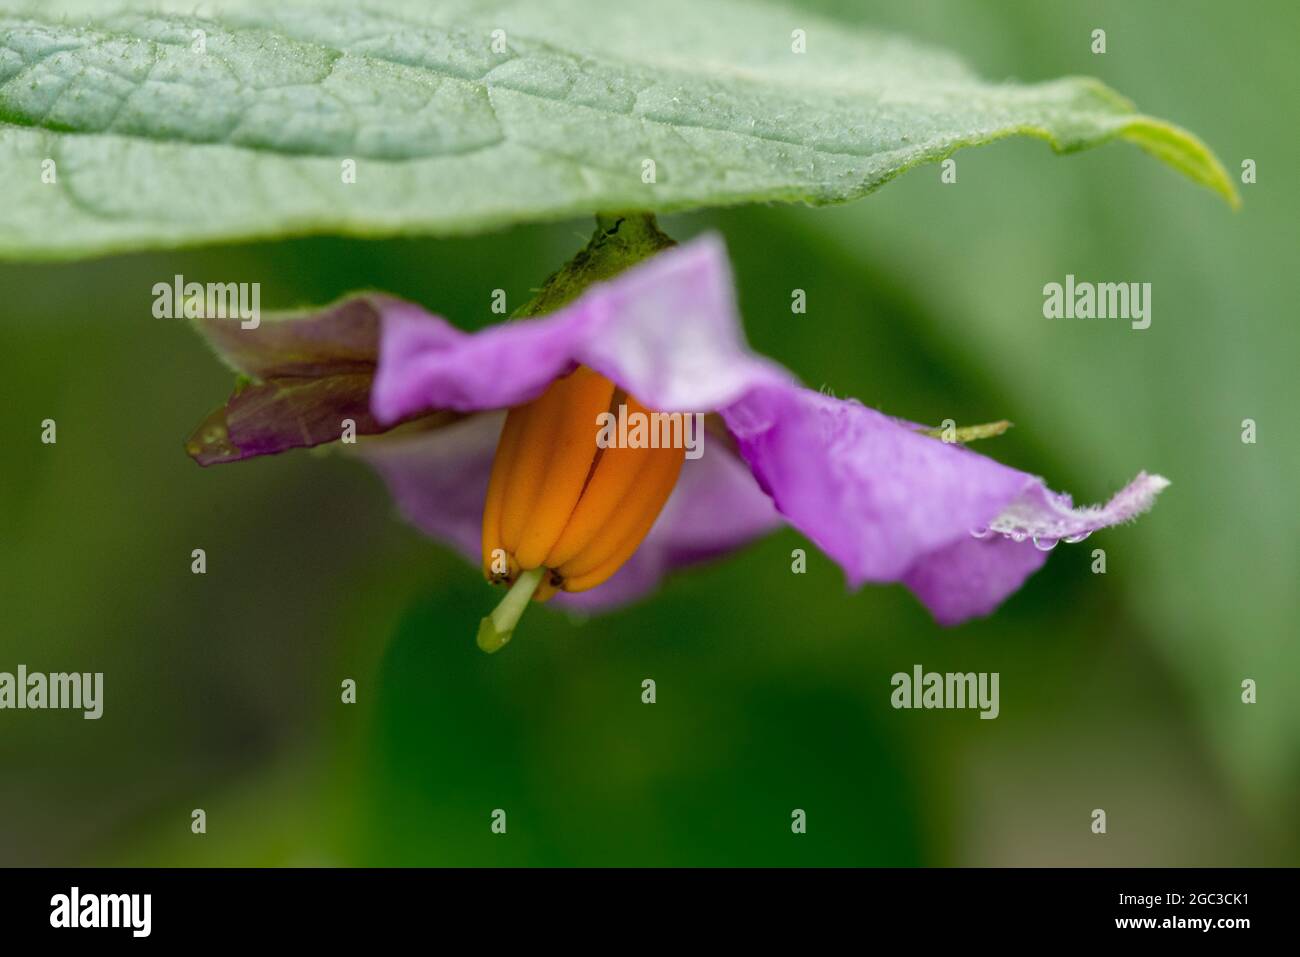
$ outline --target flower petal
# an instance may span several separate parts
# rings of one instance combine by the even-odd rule
[[[866,581],[897,581],[920,556],[943,547],[989,521],[1024,490],[1032,478],[967,449],[930,438],[856,402],[841,400],[798,387],[759,387],[723,411],[723,417],[738,442],[741,453],[783,514],[844,569],[854,588]]]
[[[968,533],[947,546],[922,556],[900,580],[921,600],[940,625],[953,626],[970,618],[987,615],[997,608],[1004,599],[1019,589],[1026,579],[1045,563],[1048,554],[1026,541],[1019,542],[996,535],[986,539],[974,539]]]
[[[752,353],[745,342],[736,312],[725,249],[716,237],[707,236],[661,253],[607,282],[597,284],[567,306],[548,316],[505,323],[470,335],[408,304],[385,304],[382,341],[371,409],[382,423],[430,409],[481,410],[517,405],[538,396],[552,380],[583,363],[613,380],[648,406],[661,411],[711,411],[729,403],[759,383],[791,381],[789,374],[775,364]]]
[[[1035,539],[1045,548],[1060,540],[1079,540],[1097,530],[1130,521],[1151,508],[1158,494],[1171,484],[1163,477],[1142,472],[1105,505],[1075,508],[1069,495],[1052,492],[1039,480],[1009,505],[988,525],[991,531],[1020,539]]]
[[[1069,497],[1049,491],[1040,478],[1007,467],[956,444],[944,443],[852,400],[840,400],[794,386],[759,387],[722,412],[745,458],[784,516],[843,567],[850,583],[903,581],[943,624],[953,624],[991,611],[1041,565],[1054,542],[1128,520],[1149,508],[1168,481],[1143,473],[1103,507],[1073,509]]]

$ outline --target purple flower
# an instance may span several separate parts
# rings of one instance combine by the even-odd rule
[[[723,243],[712,235],[669,250],[588,289],[575,300],[548,315],[466,333],[414,305],[381,296],[358,297],[308,316],[265,321],[256,331],[210,320],[201,326],[220,354],[249,380],[195,432],[187,449],[203,465],[335,441],[347,417],[361,434],[388,433],[356,447],[383,476],[409,522],[483,565],[490,579],[528,585],[498,623],[502,641],[533,591],[568,607],[594,610],[624,603],[649,592],[668,571],[728,552],[785,523],[799,530],[842,567],[850,584],[903,582],[944,626],[989,613],[1044,563],[1051,546],[1133,518],[1150,507],[1167,480],[1143,472],[1102,507],[1077,508],[1038,479],[859,404],[803,388],[781,366],[752,352],[743,338]],[[708,413],[711,424],[700,457],[662,466],[665,504],[652,500],[646,471],[601,515],[629,515],[617,536],[631,553],[610,575],[586,590],[565,591],[593,561],[570,563],[567,577],[539,564],[556,555],[555,538],[595,489],[600,452],[572,458],[565,435],[595,436],[595,422],[583,414],[573,426],[555,427],[557,417],[609,406],[611,395],[663,413]],[[532,465],[501,483],[520,528],[506,568],[491,569],[493,512],[484,508],[494,461],[505,455],[504,409],[550,409],[531,418]],[[632,512],[639,510],[650,531],[634,541]],[[605,570],[620,554],[607,540]]]

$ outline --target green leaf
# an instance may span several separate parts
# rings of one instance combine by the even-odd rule
[[[767,201],[834,203],[860,197],[916,164],[938,160],[960,148],[1019,134],[1044,138],[1060,153],[1126,138],[1236,203],[1231,181],[1209,150],[1189,133],[1145,116],[1099,82],[1079,77],[1029,85],[983,82],[956,59],[907,40],[736,0],[507,2],[428,5],[415,0],[271,5],[260,0],[213,0],[195,17],[189,0],[131,0],[106,12],[101,1],[48,0],[0,17],[0,257],[65,258],[142,248],[322,232],[356,235],[452,234],[611,209],[668,210]],[[807,52],[792,52],[794,31],[803,31]],[[344,182],[344,161],[355,162],[355,183]]]

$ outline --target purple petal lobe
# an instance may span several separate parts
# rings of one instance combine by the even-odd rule
[[[1161,476],[1143,472],[1104,505],[1074,508],[1070,496],[1050,491],[1041,481],[1036,481],[1017,499],[1009,503],[989,525],[990,531],[1022,539],[1036,539],[1042,545],[1047,542],[1078,540],[1096,530],[1130,521],[1151,508],[1158,494],[1170,485],[1169,481]]]
[[[1017,542],[999,536],[978,540],[967,535],[947,546],[922,556],[901,579],[931,612],[937,622],[946,626],[956,625],[970,618],[990,614],[1008,596],[1018,590],[1026,579],[1046,562],[1047,553],[1026,542]]]
[[[1069,497],[1049,491],[1040,478],[1006,467],[956,444],[944,443],[853,401],[839,400],[803,389],[778,386],[757,389],[722,412],[756,476],[788,520],[841,565],[853,587],[867,581],[904,581],[944,625],[990,612],[1046,560],[1046,548],[1132,518],[1149,508],[1167,480],[1143,473],[1104,506],[1073,509]]]
[[[1058,543],[1079,541],[1095,530],[1128,521],[1150,508],[1159,492],[1169,485],[1167,479],[1143,472],[1104,505],[1073,509],[1069,496],[1052,492],[1036,477],[1025,491],[1007,506],[988,524],[985,537],[961,537],[947,548],[922,556],[902,579],[943,625],[953,625],[972,617],[989,614],[1046,561],[1046,553]]]
[[[722,413],[754,473],[788,520],[843,567],[853,588],[867,581],[896,581],[923,555],[949,545],[991,519],[1033,481],[1029,476],[965,449],[930,438],[856,402],[837,399],[797,387],[766,387],[754,390]]]
[[[382,423],[433,408],[470,411],[513,406],[537,397],[551,381],[581,363],[607,376],[648,406],[663,411],[709,411],[731,402],[757,383],[789,381],[788,373],[748,350],[737,318],[725,252],[719,239],[706,237],[660,254],[607,282],[597,284],[569,305],[548,316],[505,323],[471,335],[413,306],[389,302],[384,309],[382,343],[371,408]]]

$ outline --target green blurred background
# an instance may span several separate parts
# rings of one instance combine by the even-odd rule
[[[790,574],[790,550],[808,544],[786,531],[729,560],[677,578],[642,605],[584,623],[533,610],[506,652],[489,658],[474,648],[476,622],[495,599],[472,568],[400,523],[377,477],[346,456],[304,453],[200,471],[180,443],[232,382],[185,324],[151,317],[152,283],[172,277],[261,282],[263,309],[318,303],[366,286],[410,297],[470,328],[488,323],[491,289],[504,287],[515,306],[588,237],[587,220],[451,241],[305,239],[51,266],[0,265],[3,470],[0,474],[0,669],[105,671],[105,717],[94,723],[73,712],[0,712],[0,864],[446,864],[1229,865],[1297,863],[1300,768],[1297,628],[1296,249],[1294,4],[961,2],[811,3],[813,9],[946,45],[993,79],[1089,73],[1206,139],[1235,177],[1248,156],[1260,170],[1238,213],[1125,144],[1057,158],[1039,141],[1014,140],[959,153],[957,185],[925,166],[847,208],[749,208],[660,220],[676,239],[718,228],[731,246],[750,338],[805,379],[915,421],[1013,419],[1012,432],[979,448],[1089,502],[1101,500],[1144,467],[1174,481],[1149,517],[1054,552],[1046,568],[990,619],[943,631],[900,586],[847,593],[838,568],[810,547],[807,575]],[[889,676],[919,663],[928,669],[1001,672],[1001,716],[891,710]],[[1153,283],[1153,326],[1042,319],[1042,286],[1070,272],[1083,279]],[[790,315],[790,289],[808,290],[808,314]],[[43,418],[58,420],[58,445],[38,443]],[[208,574],[190,574],[190,550],[207,549]],[[508,811],[508,835],[489,833],[492,809]],[[1107,29],[1108,53],[1088,51],[1093,27]],[[358,704],[340,704],[340,681],[357,680]],[[1090,833],[1090,811],[1107,809],[1108,834]],[[1106,549],[1108,574],[1089,573],[1093,547]],[[791,834],[791,809],[807,810],[808,834]],[[1258,421],[1258,444],[1241,443],[1241,419]],[[1240,702],[1242,679],[1258,681],[1258,704]],[[206,809],[207,834],[190,833],[191,809]],[[658,704],[640,703],[643,678],[658,682]]]

